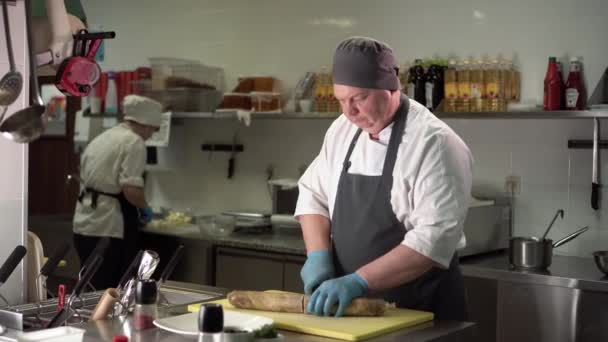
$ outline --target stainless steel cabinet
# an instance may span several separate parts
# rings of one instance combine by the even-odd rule
[[[465,276],[464,280],[467,302],[467,307],[470,321],[477,323],[473,329],[473,336],[470,342],[482,342],[495,341],[496,337],[497,311],[497,293],[498,281],[494,279],[489,279]]]
[[[576,289],[554,286],[500,281],[498,288],[497,342],[509,342],[516,341],[521,342],[534,341],[569,342],[576,341],[575,337],[577,304],[581,291]]]
[[[573,288],[526,282],[521,282],[466,276],[465,281],[470,320],[476,323],[475,336],[471,341],[526,342],[569,342],[608,341],[608,330],[606,326],[608,319],[608,293],[588,291]]]
[[[271,289],[282,290],[297,292],[304,292],[299,278],[299,270],[303,262],[303,258],[295,256],[278,253],[254,251],[245,249],[228,247],[216,247],[215,260],[215,286],[232,289],[251,290],[267,290]]]

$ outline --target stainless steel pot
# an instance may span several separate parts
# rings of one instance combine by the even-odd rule
[[[517,268],[528,269],[543,269],[547,268],[551,265],[553,248],[556,248],[570,241],[589,229],[588,225],[574,232],[554,243],[552,239],[543,239],[536,237],[514,237],[510,239],[509,248],[509,261],[511,265]]]

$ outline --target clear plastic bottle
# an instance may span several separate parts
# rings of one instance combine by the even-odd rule
[[[157,283],[152,279],[148,279],[146,280],[139,280],[136,285],[135,302],[136,303],[133,317],[134,327],[136,331],[150,329],[155,327],[153,322],[157,317]]]
[[[470,60],[463,60],[459,65],[457,69],[458,91],[457,112],[470,112],[471,81],[471,77]]]
[[[503,98],[505,103],[511,102],[512,98],[512,91],[513,85],[512,87],[513,79],[512,72],[513,64],[511,60],[507,59],[506,59],[504,60],[503,61],[503,67],[504,77],[503,75],[504,94]]]
[[[521,77],[520,72],[516,69],[514,64],[511,64],[511,101],[514,102],[519,102],[520,100],[520,87]]]
[[[487,102],[487,110],[491,112],[495,112],[499,111],[500,105],[499,106],[501,91],[500,87],[501,85],[500,79],[499,62],[497,59],[494,59],[489,62],[485,71],[484,76],[485,76],[486,92],[488,101]]]
[[[483,111],[483,99],[485,96],[485,91],[483,73],[483,60],[477,60],[472,64],[471,69],[471,103],[470,107],[472,112],[479,112]]]
[[[327,112],[328,110],[327,92],[328,88],[327,79],[327,68],[324,66],[315,76],[315,81],[314,104],[314,112]]]
[[[115,76],[114,72],[108,72],[108,78],[107,91],[105,99],[105,113],[115,114],[118,113],[118,104],[117,89],[115,80]]]
[[[443,109],[446,112],[456,112],[456,102],[458,95],[457,70],[457,65],[455,60],[449,60],[447,68],[444,73],[444,93],[445,93]]]
[[[409,73],[410,63],[407,62],[402,65],[401,66],[399,72],[399,78],[401,85],[401,89],[404,94],[409,95],[407,92],[408,84],[408,79]]]

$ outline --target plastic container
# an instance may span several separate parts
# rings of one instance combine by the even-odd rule
[[[21,334],[17,337],[17,341],[22,342],[32,342],[36,341],[55,342],[78,342],[83,341],[85,330],[77,328],[66,326],[68,327],[60,327],[47,329],[31,332]]]
[[[164,81],[167,77],[172,76],[179,77],[192,80],[196,82],[211,85],[217,90],[224,91],[224,72],[222,68],[209,66],[195,60],[182,59],[178,58],[156,57],[149,59],[151,67],[151,77],[153,84],[155,90],[164,89]]]
[[[219,108],[224,109],[237,109],[250,111],[252,107],[252,99],[250,94],[246,93],[226,93],[223,95],[223,99],[219,107]]]
[[[222,101],[222,92],[217,90],[200,88],[181,88],[155,89],[151,80],[139,80],[134,82],[140,95],[149,97],[162,103],[167,111],[186,112],[212,112],[216,110]]]
[[[281,94],[273,92],[251,92],[251,110],[258,112],[281,112]]]

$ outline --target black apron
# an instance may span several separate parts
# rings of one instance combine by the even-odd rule
[[[381,176],[373,176],[349,174],[348,170],[351,164],[350,157],[362,130],[357,130],[346,155],[338,185],[331,225],[332,242],[335,268],[339,276],[355,272],[361,267],[384,255],[403,242],[407,230],[394,214],[390,200],[393,181],[392,174],[405,127],[409,106],[409,99],[402,94],[400,106],[397,111],[389,142]],[[435,267],[411,282],[373,295],[394,303],[399,307],[433,312],[436,319],[463,321],[467,319],[463,281],[456,254],[446,271]]]
[[[96,209],[99,196],[105,196],[114,198],[118,200],[120,205],[123,222],[123,242],[122,259],[126,261],[121,267],[121,271],[124,271],[128,265],[138,252],[139,248],[139,229],[142,225],[139,219],[139,213],[138,208],[130,203],[126,198],[123,193],[114,194],[95,190],[95,189],[87,187],[79,194],[78,200],[82,205],[83,199],[86,195],[91,195],[91,208]],[[117,253],[119,251],[113,251],[113,253]]]

